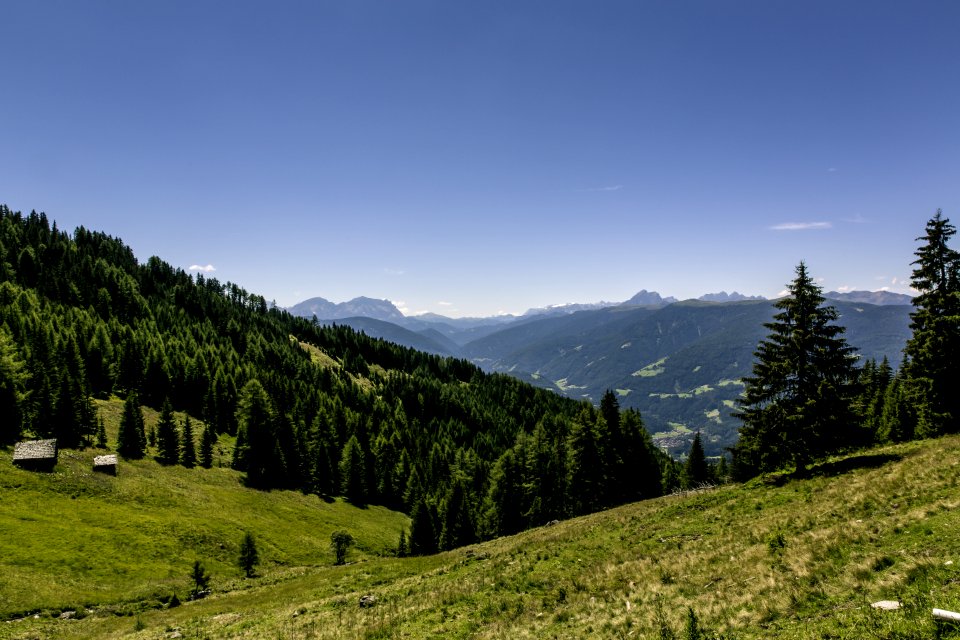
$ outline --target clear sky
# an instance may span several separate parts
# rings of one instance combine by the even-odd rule
[[[453,316],[488,315],[557,303],[625,300],[642,288],[685,299],[720,290],[776,296],[802,259],[827,290],[849,288],[906,292],[915,240],[937,208],[960,223],[960,2],[856,0],[473,1],[367,0],[247,1],[0,1],[0,200],[16,210],[43,210],[65,230],[81,225],[122,238],[142,261],[154,254],[183,269],[200,267],[286,306],[316,295],[337,302],[361,295],[392,299],[408,313],[431,311]]]

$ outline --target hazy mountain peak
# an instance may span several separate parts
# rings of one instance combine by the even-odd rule
[[[644,288],[628,300],[621,304],[625,306],[637,306],[660,305],[672,304],[678,300],[671,296],[664,298],[658,292],[652,291],[648,292]]]
[[[735,291],[729,294],[723,290],[717,293],[711,293],[705,294],[699,297],[698,300],[712,302],[730,302],[748,300],[765,300],[764,296],[750,296],[739,293]]]
[[[404,316],[394,304],[388,300],[376,299],[362,296],[343,303],[333,303],[321,297],[310,298],[289,308],[289,312],[294,315],[308,318],[315,315],[319,320],[335,320],[353,317],[364,317],[387,321],[403,320]]]

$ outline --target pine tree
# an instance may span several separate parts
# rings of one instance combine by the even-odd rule
[[[182,430],[180,440],[180,464],[185,467],[190,468],[194,467],[197,462],[197,458],[192,424],[189,416],[185,416],[182,426]]]
[[[625,497],[629,501],[660,496],[663,492],[663,477],[658,455],[664,455],[655,444],[645,428],[639,411],[631,408],[621,412],[621,429],[623,436],[623,457],[628,491]]]
[[[168,397],[163,403],[156,427],[156,434],[158,449],[158,453],[157,460],[162,464],[168,465],[177,464],[179,457],[179,450],[180,444],[172,407]]]
[[[96,443],[96,447],[103,449],[103,448],[107,448],[107,437],[104,419],[101,415],[97,420]]]
[[[260,562],[258,549],[253,534],[246,531],[241,543],[238,559],[238,564],[247,579],[254,577],[256,567]]]
[[[235,468],[246,472],[246,482],[250,487],[267,488],[278,485],[285,477],[284,463],[275,432],[274,414],[271,400],[258,380],[252,379],[243,387],[237,412],[239,425],[233,463]]]
[[[926,235],[916,239],[923,243],[916,251],[911,286],[921,293],[913,299],[915,310],[911,315],[912,336],[906,346],[908,395],[916,406],[918,436],[925,437],[957,431],[960,417],[960,396],[955,389],[955,381],[960,373],[957,356],[960,351],[960,253],[948,247],[948,242],[956,233],[956,229],[939,209],[926,226]]]
[[[476,541],[476,528],[473,520],[469,494],[463,478],[457,478],[452,483],[444,500],[441,511],[441,531],[439,541],[440,549],[447,550],[470,544]]]
[[[409,553],[409,547],[406,533],[406,529],[401,529],[398,542],[397,551],[397,557],[406,557]]]
[[[146,440],[144,429],[144,420],[143,415],[136,392],[131,391],[126,398],[119,426],[117,448],[119,454],[128,459],[140,459],[145,456]]]
[[[201,438],[200,451],[200,463],[203,468],[211,468],[213,464],[213,457],[216,438],[213,425],[207,423],[204,427]]]
[[[695,435],[690,447],[684,467],[682,482],[682,486],[686,489],[692,489],[705,484],[709,482],[709,468],[706,459],[699,430]]]
[[[523,465],[518,462],[517,447],[506,451],[496,462],[490,475],[489,487],[484,510],[485,530],[489,535],[510,535],[525,529],[523,477]]]
[[[191,599],[198,599],[209,586],[210,576],[206,571],[203,565],[199,560],[195,560],[193,566],[190,576],[194,586],[191,591]]]
[[[606,504],[607,496],[605,491],[608,478],[604,445],[606,430],[602,416],[595,415],[591,409],[585,407],[574,422],[570,437],[569,451],[570,459],[570,478],[569,487],[575,513],[582,514],[595,512]]]
[[[436,529],[434,523],[434,519],[429,506],[421,497],[414,505],[411,514],[411,527],[409,540],[410,546],[410,554],[415,555],[426,555],[434,553],[438,550],[437,546]]]
[[[352,436],[344,447],[339,466],[340,476],[342,480],[342,493],[347,500],[356,505],[365,505],[367,500],[366,474],[362,449],[356,436]]]
[[[879,442],[904,442],[914,438],[916,431],[917,421],[914,404],[909,401],[906,394],[901,373],[898,373],[887,387],[885,395],[877,436]]]
[[[744,378],[746,387],[735,416],[743,421],[738,442],[733,449],[735,470],[740,478],[792,464],[801,475],[813,459],[855,443],[857,429],[851,406],[855,377],[853,349],[847,345],[843,337],[844,328],[833,323],[839,316],[833,307],[825,306],[821,290],[809,275],[802,261],[796,269],[796,278],[788,285],[789,295],[774,303],[779,312],[764,326],[770,330],[770,335],[759,343],[752,376]]]

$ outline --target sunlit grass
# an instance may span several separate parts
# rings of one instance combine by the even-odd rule
[[[295,537],[304,530],[274,521],[257,523],[260,533],[279,550],[257,580],[245,581],[223,561],[222,573],[212,597],[176,608],[143,611],[135,634],[136,618],[102,611],[75,623],[48,619],[0,625],[0,633],[15,637],[112,637],[165,638],[176,629],[189,638],[576,638],[591,637],[682,638],[688,609],[692,608],[704,628],[729,638],[933,638],[937,632],[930,613],[931,607],[960,610],[960,437],[878,449],[821,465],[809,480],[775,475],[749,483],[635,504],[432,557],[408,559],[376,557],[376,549],[357,554],[352,565],[334,568],[321,551]],[[387,514],[364,535],[389,547],[393,514]],[[878,612],[868,605],[880,599],[901,601],[900,611]],[[374,607],[360,608],[358,598],[369,593],[378,599]],[[959,637],[953,629],[942,629],[940,638]],[[302,506],[289,494],[291,514]],[[190,489],[170,502],[189,501]],[[144,463],[161,475],[171,470]]]

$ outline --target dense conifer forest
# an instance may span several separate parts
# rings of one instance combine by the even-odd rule
[[[56,437],[62,447],[109,446],[128,459],[144,457],[151,447],[161,464],[212,465],[211,442],[222,432],[237,436],[232,466],[244,473],[246,485],[258,489],[289,488],[326,496],[345,496],[351,503],[384,505],[411,514],[412,530],[403,534],[414,554],[432,552],[661,493],[681,483],[680,467],[653,446],[636,411],[621,411],[613,394],[608,394],[599,408],[569,400],[502,375],[487,375],[466,361],[424,354],[371,338],[345,327],[327,327],[289,314],[234,284],[184,272],[153,256],[142,265],[119,239],[80,227],[70,236],[41,213],[20,214],[0,205],[0,441],[4,446],[24,437]],[[115,395],[126,399],[117,443],[107,442],[92,399]],[[161,411],[156,433],[144,433],[141,404]],[[195,418],[177,425],[174,409]]]

